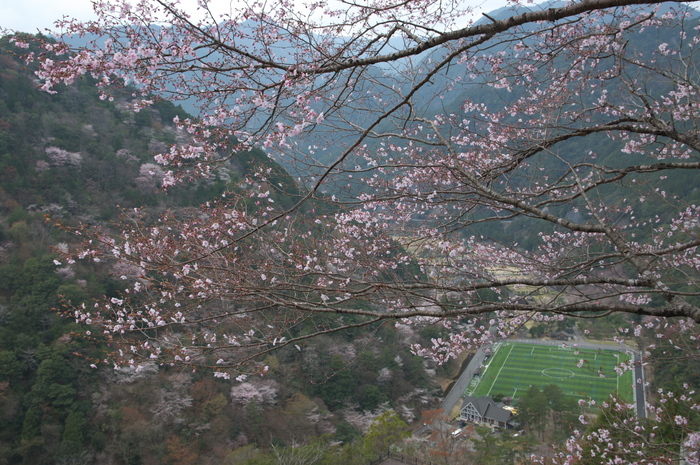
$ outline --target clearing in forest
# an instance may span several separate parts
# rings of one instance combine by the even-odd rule
[[[556,384],[568,395],[578,398],[590,398],[599,403],[607,399],[611,393],[616,392],[620,398],[628,402],[633,402],[633,371],[625,371],[620,376],[614,368],[621,362],[625,363],[630,360],[631,355],[616,350],[567,348],[556,346],[516,343],[500,343],[494,347],[492,355],[483,369],[480,377],[475,377],[466,391],[466,395],[479,396],[502,394],[516,399],[524,394],[531,385],[541,387],[548,384]],[[579,367],[582,358],[586,362]]]

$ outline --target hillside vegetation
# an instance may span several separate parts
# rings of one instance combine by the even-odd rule
[[[90,79],[80,80],[53,96],[40,90],[30,68],[13,55],[7,38],[0,40],[0,413],[0,464],[85,463],[113,464],[234,463],[292,453],[292,445],[307,444],[308,452],[320,460],[328,453],[337,458],[341,447],[365,433],[376,416],[390,408],[399,409],[405,421],[412,421],[442,393],[434,387],[435,367],[408,352],[409,342],[426,341],[437,333],[426,332],[424,337],[408,328],[401,332],[386,324],[318,339],[302,348],[282,349],[264,360],[269,369],[266,377],[228,381],[214,378],[210,372],[183,372],[172,368],[151,366],[142,370],[95,368],[107,348],[97,334],[92,334],[60,310],[63,301],[88,303],[101,295],[120,297],[123,277],[135,271],[116,262],[87,265],[62,263],[58,254],[77,239],[53,226],[59,220],[66,225],[92,224],[108,229],[121,214],[139,206],[152,218],[167,209],[186,216],[187,210],[226,191],[245,189],[247,176],[259,169],[267,170],[272,199],[289,208],[301,191],[287,173],[258,149],[236,154],[209,179],[200,179],[164,192],[158,187],[165,173],[152,157],[187,137],[172,124],[173,117],[189,117],[181,108],[163,101],[137,113],[128,110],[128,87],[116,101],[100,100]],[[348,463],[376,452],[370,442],[356,441]],[[395,417],[399,430],[406,424]],[[257,208],[254,197],[247,208]]]
[[[164,191],[159,188],[167,173],[153,156],[189,139],[172,121],[189,117],[182,108],[162,100],[138,112],[129,110],[133,88],[119,88],[115,100],[101,99],[89,75],[51,95],[40,90],[31,66],[16,58],[6,37],[0,41],[0,464],[252,464],[295,463],[357,464],[368,461],[409,435],[407,423],[421,424],[425,411],[436,408],[442,394],[435,381],[457,368],[416,357],[409,348],[415,343],[429,347],[449,329],[424,323],[409,326],[393,320],[373,323],[352,314],[322,314],[292,327],[295,336],[318,333],[341,322],[350,329],[285,347],[260,357],[261,373],[229,380],[212,376],[211,371],[166,365],[104,366],[105,353],[120,350],[64,312],[63,302],[88,305],[101,296],[121,300],[127,278],[138,281],[140,269],[117,261],[71,264],[60,255],[79,240],[55,224],[78,228],[82,223],[109,232],[120,217],[126,224],[137,207],[146,225],[156,223],[165,211],[177,218],[204,216],[196,207],[229,192],[246,193],[255,172],[266,171],[265,186],[255,187],[283,210],[291,210],[306,190],[259,148],[233,154],[210,175]],[[470,460],[476,463],[512,463],[535,447],[532,437],[520,442],[515,436],[493,437],[481,431],[474,449],[451,450],[455,443],[434,441],[427,452],[411,449],[411,454],[442,458],[447,463]],[[495,243],[518,232],[520,246],[527,250],[544,227],[530,228],[530,218],[522,215],[511,222],[476,224],[469,234],[483,233]],[[654,387],[678,389],[698,376],[694,363],[660,367]],[[558,150],[580,155],[593,149],[607,159],[621,156],[619,144],[573,139]],[[693,202],[700,198],[691,172],[679,174],[674,193]],[[455,102],[479,98],[491,102],[504,98],[496,89],[476,85],[470,93],[454,96]],[[606,338],[628,328],[632,317],[617,315],[603,321]],[[332,210],[320,195],[292,212],[301,216],[310,211]],[[644,216],[667,218],[663,201],[649,201],[642,206]],[[240,208],[256,212],[265,201],[251,192]],[[555,173],[559,167],[535,156],[532,166]],[[485,328],[491,315],[484,313],[468,323]],[[174,329],[173,337],[187,339],[193,333]],[[486,287],[480,290],[485,302],[496,299]],[[600,191],[613,202],[620,193]],[[600,416],[595,426],[603,428],[607,417]],[[429,95],[422,95],[421,105],[429,105]],[[411,270],[417,280],[422,270]],[[660,345],[658,351],[675,349]]]

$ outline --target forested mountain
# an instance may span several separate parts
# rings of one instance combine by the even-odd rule
[[[465,101],[474,106],[497,110],[522,98],[528,90],[527,85],[501,86],[496,82],[499,69],[489,64],[486,57],[507,50],[513,43],[495,38],[485,42],[470,53],[470,61],[466,63],[452,63],[430,77],[426,85],[412,95],[411,103],[417,114],[442,117],[449,115],[458,118],[474,118],[473,127],[477,133],[485,134],[488,121],[480,121],[477,115],[464,110]],[[326,117],[338,127],[365,124],[378,100],[391,101],[398,94],[408,94],[413,82],[407,80],[399,93],[392,85],[392,80],[400,81],[401,64],[417,71],[414,80],[427,77],[424,73],[431,69],[431,63],[439,63],[451,50],[441,48],[386,67],[369,68],[360,93],[369,96],[347,106],[336,109],[337,113]],[[625,166],[635,159],[635,155],[622,151],[626,141],[601,134],[564,141],[549,149],[550,155],[541,154],[532,158],[532,165],[545,172],[563,173],[568,165],[579,163],[591,153],[595,153],[600,163],[612,166]],[[311,143],[318,137],[317,147],[308,144],[290,149],[286,154],[272,154],[290,169],[314,165],[316,170],[333,162],[343,153],[352,137],[334,139],[322,130],[311,134]],[[644,28],[625,46],[640,56],[652,56],[661,42],[672,48],[682,47],[681,30],[695,30],[700,22],[700,12],[689,10],[687,19],[676,27]],[[469,233],[479,233],[500,242],[507,238],[512,230],[520,231],[522,238],[518,245],[528,248],[533,246],[539,233],[552,233],[550,225],[536,225],[527,217],[518,217],[512,222],[476,225]],[[372,193],[370,188],[358,181],[367,167],[364,158],[350,154],[340,166],[348,171],[326,190],[351,200],[361,193]],[[692,203],[700,201],[695,172],[675,172],[678,180],[667,194],[682,197]],[[479,19],[476,24],[484,24],[522,13],[561,6],[562,2],[545,2],[530,6],[503,7]],[[406,114],[400,113],[378,125],[373,133],[386,135],[399,134]],[[669,216],[662,202],[652,202],[642,206],[643,216]],[[368,153],[381,151],[385,138],[373,135],[366,140]],[[640,8],[639,13],[673,14],[671,5],[659,5]],[[645,88],[654,97],[669,91],[669,84],[656,83]],[[612,187],[604,192],[611,204],[619,200],[623,194]],[[500,115],[504,123],[517,121],[521,115]],[[544,82],[548,81],[547,70],[543,68],[537,77]],[[600,62],[602,68],[616,66],[614,60]],[[574,57],[556,56],[557,62],[566,62]],[[591,97],[582,96],[582,104],[592,104]],[[522,43],[523,48],[528,48],[529,42],[526,38]],[[533,30],[535,26],[526,26],[521,31]],[[319,142],[330,139],[335,141],[331,144]],[[641,81],[649,77],[634,76]],[[613,16],[600,18],[601,23]],[[693,54],[691,61],[698,59]]]
[[[667,448],[657,456],[674,457],[698,421],[694,408],[668,399],[694,400],[696,339],[697,305],[697,161],[698,139],[694,131],[695,75],[666,73],[688,63],[672,25],[627,39],[636,31],[586,5],[588,16],[553,7],[561,22],[522,20],[529,26],[510,30],[506,19],[486,18],[504,33],[491,42],[476,28],[426,54],[433,28],[402,36],[407,58],[395,61],[380,44],[361,35],[340,45],[310,33],[287,34],[299,19],[262,15],[244,32],[236,21],[217,25],[221,38],[211,41],[210,29],[173,15],[173,28],[153,27],[145,2],[118,18],[104,9],[102,32],[116,39],[107,53],[89,41],[75,61],[54,61],[55,41],[21,36],[3,39],[0,57],[0,412],[0,463],[152,464],[161,463],[364,463],[409,435],[407,423],[445,422],[435,407],[463,349],[505,337],[574,327],[606,342],[623,337],[655,357],[650,364],[689,358],[648,371],[660,400],[655,419],[633,419],[628,408],[612,401],[594,422],[596,406],[562,401],[549,423],[544,387],[533,386],[519,422],[559,441],[589,421],[591,430],[572,439],[556,458],[567,464],[582,450],[603,447],[633,455],[643,434],[645,451]],[[468,442],[456,442],[446,426],[425,442],[407,444],[405,451],[449,463],[510,464],[531,454],[538,438],[478,431]],[[200,96],[206,111],[196,120],[163,98]],[[260,144],[303,173],[317,172],[298,183],[254,144]],[[158,185],[171,180],[170,167],[195,178],[162,192]],[[622,98],[617,91],[632,71],[646,87],[628,85]],[[288,55],[276,56],[277,44],[289,38]],[[651,60],[637,64],[632,45]],[[685,27],[697,27],[697,18],[689,13]],[[635,11],[620,8],[615,13],[629,19]],[[248,150],[239,153],[237,143],[247,137]],[[542,445],[543,462],[556,452]],[[99,28],[75,24],[80,34]],[[127,88],[116,75],[143,87]],[[14,53],[29,53],[26,63]]]
[[[226,191],[245,189],[254,170],[266,171],[271,199],[289,208],[302,192],[285,171],[258,149],[236,154],[210,177],[163,191],[159,187],[165,173],[152,157],[187,137],[172,121],[189,116],[180,108],[162,100],[137,113],[127,110],[130,89],[123,89],[115,101],[101,100],[90,79],[80,80],[53,95],[40,90],[31,68],[14,55],[6,37],[0,44],[0,356],[0,464],[150,464],[239,463],[267,459],[272,444],[277,454],[288,454],[286,447],[305,443],[310,454],[340,454],[340,444],[350,444],[367,429],[373,418],[390,407],[399,410],[408,422],[436,402],[435,367],[409,352],[409,342],[426,341],[440,333],[428,327],[422,335],[407,327],[401,332],[386,324],[319,339],[299,349],[287,348],[267,357],[268,376],[242,381],[215,380],[210,371],[195,372],[151,366],[141,371],[101,366],[106,348],[99,334],[92,334],[60,310],[63,299],[78,304],[104,295],[120,298],[124,277],[135,271],[119,263],[68,264],[58,255],[77,239],[54,225],[58,220],[67,226],[90,224],[108,229],[120,214],[138,208],[153,218],[165,210],[183,212]],[[348,464],[377,452],[360,440],[346,452]],[[248,208],[254,209],[261,200],[253,197]]]

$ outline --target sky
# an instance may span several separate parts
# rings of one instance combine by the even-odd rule
[[[33,33],[46,28],[52,28],[54,21],[65,15],[83,20],[94,19],[91,0],[0,0],[0,27],[17,31]]]
[[[0,0],[0,27],[16,31],[34,33],[38,30],[42,31],[47,28],[53,29],[53,22],[65,15],[83,21],[94,18],[91,0]],[[483,6],[485,11],[489,11],[505,5],[505,0],[467,0]],[[236,0],[214,0],[214,2],[225,5],[231,2],[236,3]],[[186,3],[196,4],[196,0],[185,0]]]

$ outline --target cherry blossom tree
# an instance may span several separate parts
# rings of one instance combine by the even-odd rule
[[[465,348],[510,334],[530,319],[595,318],[618,312],[636,316],[631,336],[679,322],[691,333],[700,320],[699,287],[700,204],[697,192],[699,83],[695,62],[699,43],[697,13],[682,2],[644,2],[636,0],[582,0],[543,8],[513,2],[505,9],[474,22],[471,8],[461,2],[315,2],[302,11],[293,3],[243,3],[218,16],[204,0],[195,14],[165,0],[131,3],[114,0],[95,2],[96,22],[63,21],[57,24],[66,35],[89,35],[87,44],[73,49],[68,40],[43,43],[38,75],[46,91],[55,92],[85,73],[93,76],[104,99],[123,98],[118,89],[126,90],[136,112],[160,98],[195,101],[201,111],[196,118],[174,121],[191,139],[157,155],[165,188],[198,176],[210,176],[246,151],[258,146],[292,166],[306,188],[287,209],[274,199],[285,188],[275,181],[272,169],[264,167],[197,212],[168,212],[153,222],[143,211],[126,212],[119,232],[87,228],[75,230],[86,240],[75,259],[116,260],[145,270],[120,297],[72,310],[76,320],[100,327],[106,337],[125,343],[108,361],[139,365],[141,359],[214,367],[219,377],[239,371],[264,371],[258,356],[285,345],[303,351],[306,339],[338,330],[387,321],[441,323],[448,327],[460,317],[477,324],[413,351],[444,362]]]
[[[150,163],[146,163],[139,167],[139,176],[134,179],[137,184],[138,188],[142,193],[146,193],[154,191],[158,187],[164,176],[162,168],[161,166]]]
[[[272,404],[276,403],[277,390],[278,390],[276,381],[271,380],[267,380],[263,381],[241,382],[243,383],[235,386],[231,389],[231,397],[233,402],[239,404],[248,405],[251,401],[256,401],[259,405]]]
[[[51,166],[62,166],[67,165],[76,166],[80,166],[82,159],[82,157],[80,153],[69,152],[53,146],[50,146],[45,149],[45,152],[49,158]],[[45,165],[38,169],[43,170]],[[40,167],[38,163],[36,167]]]
[[[309,181],[310,188],[292,209],[277,208],[269,192],[275,189],[262,171],[245,182],[247,186],[203,207],[205,214],[190,218],[164,217],[148,228],[126,226],[117,240],[98,236],[81,257],[106,254],[169,277],[152,290],[159,302],[121,309],[124,301],[107,303],[99,313],[110,331],[120,333],[140,325],[201,324],[205,319],[232,317],[248,332],[204,337],[207,343],[275,345],[292,341],[287,331],[311,315],[360,315],[376,320],[492,314],[503,332],[542,311],[559,314],[626,312],[641,315],[700,319],[696,303],[698,207],[672,187],[679,173],[698,169],[694,102],[697,92],[693,61],[698,36],[681,4],[660,13],[631,1],[580,2],[545,10],[514,7],[513,16],[455,26],[469,11],[454,5],[448,11],[429,2],[336,10],[324,5],[325,23],[296,15],[293,8],[267,10],[256,4],[215,19],[211,14],[198,22],[168,2],[99,3],[97,23],[61,22],[66,32],[101,36],[70,55],[67,43],[46,43],[39,74],[47,91],[86,72],[100,78],[98,85],[107,99],[117,82],[135,83],[143,96],[199,99],[201,118],[178,122],[193,138],[155,157],[170,170],[162,179],[166,186],[192,175],[207,175],[239,149],[259,144],[302,161],[299,141],[342,134],[341,152]],[[341,198],[335,214],[319,214],[306,224],[321,190],[354,176],[367,186],[355,199]],[[629,37],[649,30],[675,39],[641,52]],[[540,231],[526,248],[514,237],[493,232],[514,225]],[[613,156],[565,143],[590,139],[593,149],[603,138],[617,142]],[[457,98],[449,113],[432,112],[424,94]],[[489,88],[496,104],[464,98],[466,90]],[[261,331],[254,313],[276,312],[272,327]],[[644,216],[644,202],[665,202],[663,214]],[[457,335],[445,345],[445,356],[467,341]],[[151,102],[141,98],[132,105],[137,109]],[[166,18],[169,27],[150,27]],[[138,283],[131,293],[144,291]]]

